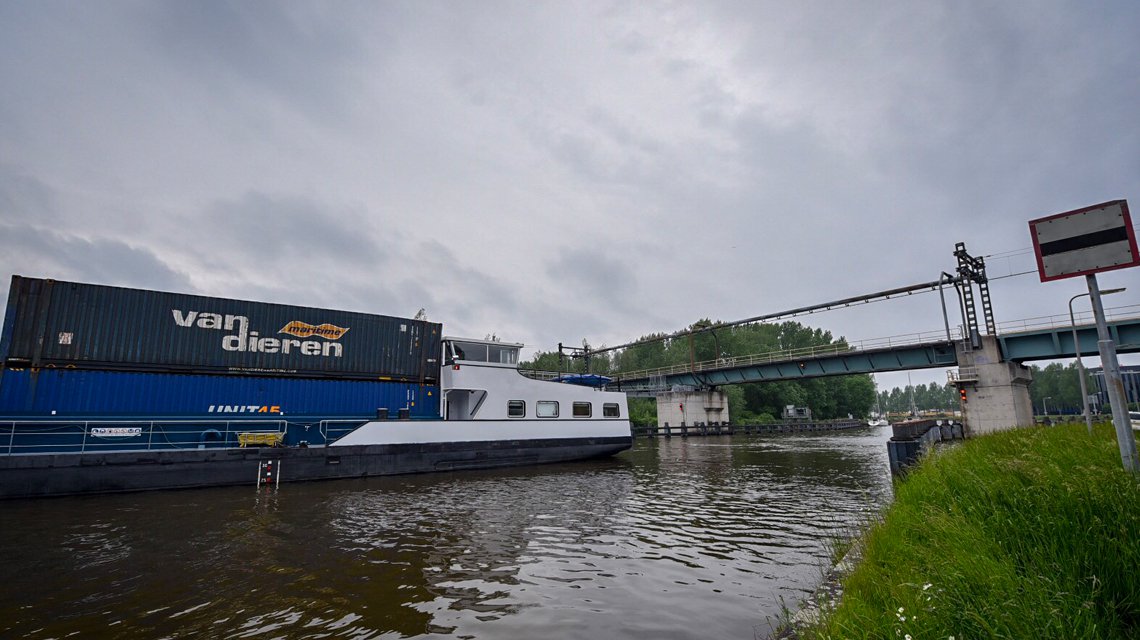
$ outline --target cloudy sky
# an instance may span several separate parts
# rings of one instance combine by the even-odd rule
[[[998,322],[1067,313],[1068,298],[1085,290],[1081,279],[1041,284],[1034,270],[1027,220],[1113,199],[1140,199],[1140,3],[1122,2],[428,2],[68,2],[0,1],[0,279],[14,274],[409,316],[422,308],[450,334],[499,337],[548,351],[560,342],[622,343],[648,332],[673,331],[699,318],[733,320],[930,280],[954,267],[955,242],[988,259],[994,303]],[[800,320],[854,340],[938,330],[943,323],[936,293]],[[1102,274],[1101,288],[1131,285],[1108,306],[1140,303],[1140,269]],[[945,380],[940,372],[924,372],[913,381]]]

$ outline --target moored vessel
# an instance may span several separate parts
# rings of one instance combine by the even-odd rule
[[[440,323],[25,278],[14,277],[0,347],[0,497],[24,497],[330,479],[548,463],[611,455],[632,446],[625,395],[586,386],[530,379],[517,370],[521,344],[443,337]]]

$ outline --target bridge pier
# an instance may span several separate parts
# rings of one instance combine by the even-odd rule
[[[959,390],[966,390],[961,402],[963,420],[970,436],[1034,425],[1034,417],[1028,387],[1032,380],[1032,371],[1017,363],[1003,360],[997,339],[991,335],[982,336],[980,349],[968,349],[968,342],[959,342],[956,347],[959,366],[954,381]]]
[[[657,394],[657,416],[659,428],[664,428],[669,424],[677,424],[693,426],[726,423],[730,421],[727,396],[724,392],[715,390],[668,391]]]

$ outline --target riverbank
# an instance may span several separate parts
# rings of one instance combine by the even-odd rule
[[[799,638],[1130,638],[1140,633],[1140,482],[1123,471],[1112,425],[1098,425],[1091,439],[1083,424],[1023,429],[977,438],[928,456],[896,488],[896,501],[861,540],[862,561],[843,581],[842,602],[811,629],[799,629]]]

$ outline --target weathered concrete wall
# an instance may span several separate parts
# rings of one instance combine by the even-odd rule
[[[657,407],[658,427],[662,427],[667,423],[672,426],[719,423],[730,422],[727,395],[721,391],[711,390],[709,391],[675,391],[663,392],[657,396]]]
[[[970,351],[965,350],[962,344],[958,344],[959,373],[964,379],[957,383],[958,387],[966,389],[966,401],[960,405],[968,434],[977,435],[1019,427],[1034,425],[1033,410],[1027,386],[1032,382],[1032,374],[1030,370],[1016,363],[1002,361],[999,345],[993,336],[983,336],[981,348]]]

